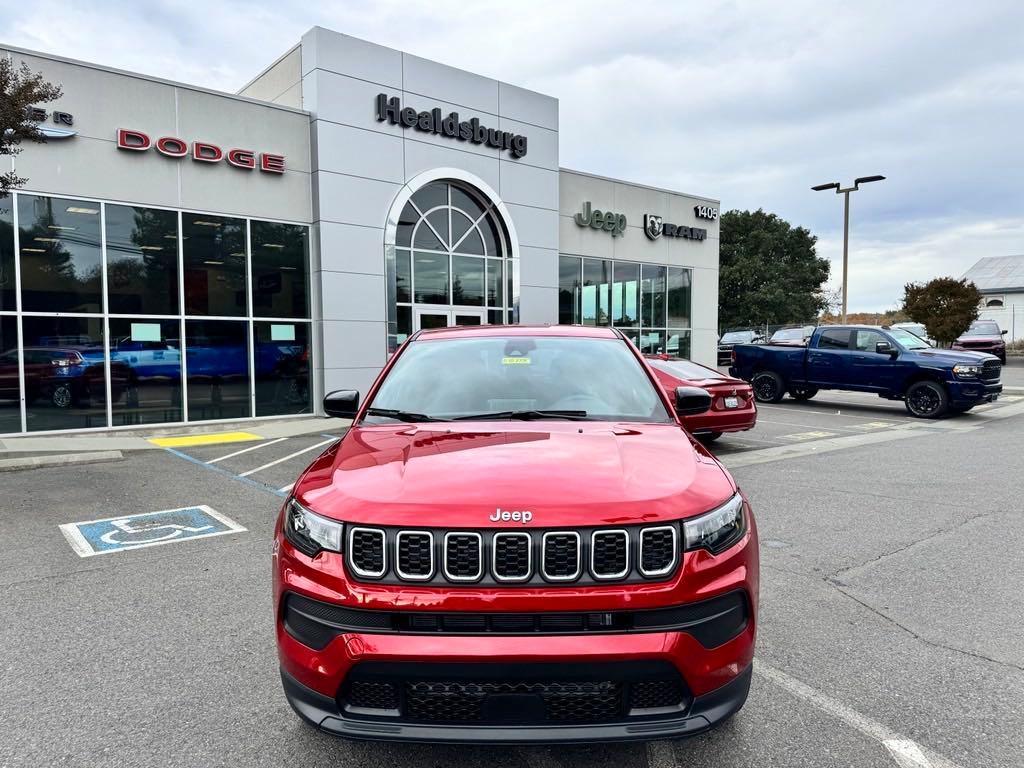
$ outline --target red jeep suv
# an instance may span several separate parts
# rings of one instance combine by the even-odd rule
[[[647,740],[693,735],[724,721],[744,705],[751,679],[758,594],[758,543],[749,504],[723,466],[684,431],[679,417],[707,410],[710,398],[702,389],[681,386],[669,398],[629,339],[611,328],[479,326],[417,332],[396,352],[360,406],[357,391],[333,391],[323,401],[327,414],[354,418],[350,430],[301,475],[277,520],[273,557],[276,632],[284,693],[299,717],[326,732],[359,739],[516,744]]]

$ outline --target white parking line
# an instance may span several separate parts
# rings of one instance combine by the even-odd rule
[[[205,463],[214,464],[224,460],[280,442],[288,438],[283,437],[277,439],[251,446],[211,460]]]
[[[295,483],[291,483],[277,490],[280,492],[285,493],[290,492],[293,487],[294,487]]]
[[[873,421],[877,420],[878,416],[864,416],[842,413],[840,409],[833,410],[811,409],[800,406],[788,407],[759,404],[758,410],[774,410],[786,412],[791,415],[807,413],[828,416],[862,420]],[[877,408],[881,412],[891,412],[896,409]]]
[[[755,672],[797,697],[809,702],[819,709],[884,746],[900,768],[957,768],[956,764],[939,754],[922,748],[915,742],[856,711],[848,706],[777,669],[756,660]]]
[[[242,473],[239,473],[238,477],[246,477],[269,468],[316,449],[336,441],[332,438],[321,442],[278,459]]]

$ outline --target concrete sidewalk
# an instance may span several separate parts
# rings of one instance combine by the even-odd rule
[[[309,416],[295,418],[169,427],[152,426],[148,428],[90,433],[16,436],[0,439],[0,456],[7,454],[25,455],[39,453],[75,453],[95,451],[126,451],[162,449],[166,447],[200,443],[210,445],[221,443],[244,442],[326,432],[333,433],[350,425],[350,420]]]

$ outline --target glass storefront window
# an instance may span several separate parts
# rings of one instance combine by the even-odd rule
[[[399,303],[411,303],[411,286],[412,282],[411,278],[410,255],[409,251],[398,250],[396,254],[396,262],[397,272],[395,278],[396,289],[395,294],[395,300]]]
[[[133,318],[112,318],[109,323],[110,337],[110,355],[112,370],[127,367],[127,383],[122,397],[114,397],[112,405],[113,426],[182,421],[182,393],[180,327],[179,321],[156,317],[143,319]]]
[[[499,307],[504,306],[502,286],[502,261],[499,259],[487,259],[487,305],[491,307]]]
[[[13,316],[0,316],[0,434],[21,431],[21,392],[19,376],[19,358],[17,342],[17,319]],[[33,391],[34,398],[38,397],[35,386]]]
[[[254,316],[272,317],[309,318],[309,273],[308,275],[309,253],[308,229],[303,226],[252,220],[250,224],[252,249],[253,311]]]
[[[254,326],[255,338],[255,369],[256,415],[261,416],[312,413],[309,356],[309,323],[295,323],[255,322]]]
[[[0,311],[14,311],[16,307],[16,280],[13,223],[13,213],[14,197],[0,198]]]
[[[27,427],[31,431],[93,428],[107,426],[107,408],[103,322],[101,318],[48,317],[24,316],[22,320]],[[130,370],[126,364],[111,363],[111,394],[115,401],[124,397],[130,380]]]
[[[415,303],[448,304],[449,298],[449,259],[447,255],[433,253],[415,252],[413,256]]]
[[[642,264],[642,325],[650,327],[659,327],[664,325],[666,316],[666,266]]]
[[[452,301],[453,305],[484,306],[485,259],[466,256],[452,256]]]
[[[582,324],[604,326],[609,325],[610,315],[609,295],[611,262],[602,260],[590,259],[583,259],[582,317]]]
[[[581,320],[581,261],[580,257],[560,256],[559,261],[559,324],[579,324]]]
[[[613,268],[612,310],[613,324],[620,327],[636,326],[639,322],[639,311],[638,291],[640,279],[640,263],[616,261]]]
[[[671,356],[689,359],[691,350],[690,345],[690,329],[669,329],[667,342],[665,352]]]
[[[689,327],[690,323],[691,293],[691,273],[689,269],[677,267],[667,267],[667,303],[668,325],[675,327]]]
[[[249,392],[249,351],[247,323],[243,321],[203,320],[187,320],[186,325],[185,353],[186,360],[188,416],[190,421],[247,417],[251,416]]]
[[[99,204],[69,199],[18,194],[18,204],[22,302],[22,311],[102,313],[102,259]]]
[[[105,215],[108,298],[109,312],[113,314],[177,314],[179,309],[178,238],[178,213],[173,211],[115,205],[107,205]]]
[[[185,313],[189,315],[224,315],[243,316],[247,315],[246,244],[245,220],[185,212],[182,217],[185,290]]]

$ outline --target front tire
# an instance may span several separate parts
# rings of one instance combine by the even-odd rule
[[[789,390],[790,395],[794,400],[801,401],[809,400],[817,394],[819,390],[813,387],[794,387]]]
[[[770,371],[766,371],[756,374],[753,378],[751,382],[752,387],[755,398],[758,402],[767,403],[778,403],[784,398],[786,391],[782,378],[776,373]]]
[[[905,396],[905,405],[909,413],[916,418],[936,419],[945,415],[949,408],[948,397],[945,389],[941,384],[931,381],[917,381],[907,389]]]

